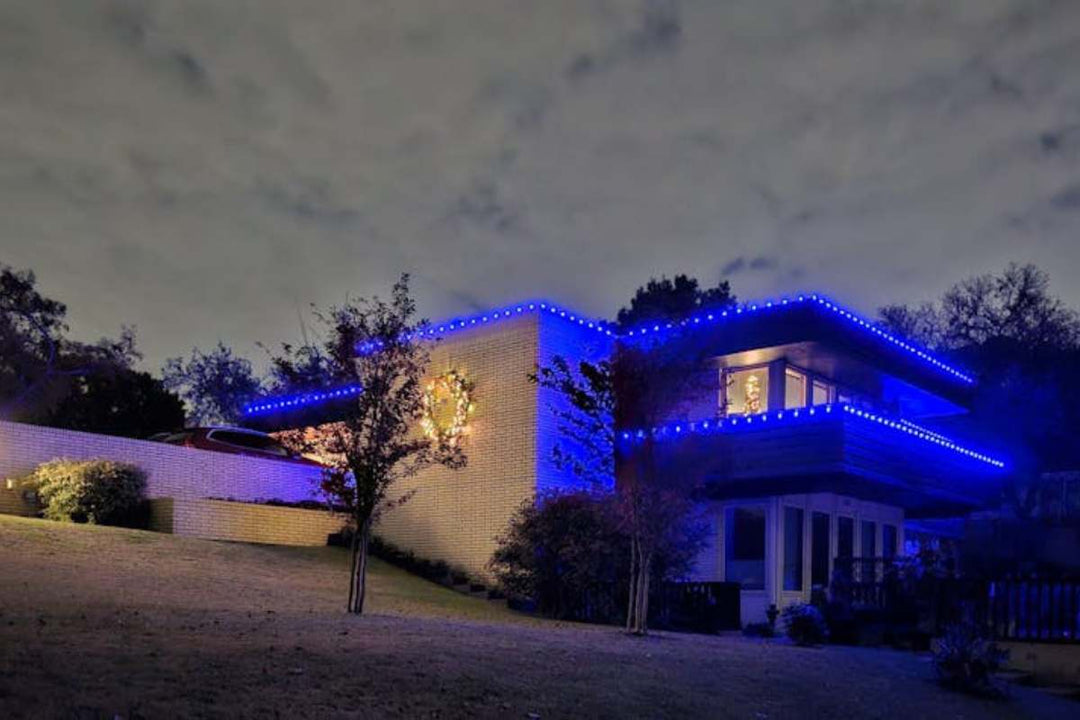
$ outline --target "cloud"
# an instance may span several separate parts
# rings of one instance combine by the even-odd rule
[[[777,270],[780,266],[780,261],[777,257],[757,256],[749,258],[743,256],[739,256],[723,265],[720,272],[723,277],[732,277],[747,272],[753,272],[772,271]]]
[[[551,0],[522,9],[499,0],[461,0],[451,6],[416,0],[388,3],[196,0],[37,0],[0,6],[0,256],[8,263],[37,270],[44,289],[69,303],[75,330],[90,338],[136,323],[148,363],[224,337],[243,349],[295,335],[296,307],[385,291],[401,270],[413,271],[422,314],[435,318],[529,296],[554,298],[590,314],[611,316],[646,278],[690,270],[725,271],[742,299],[817,288],[867,312],[889,301],[925,299],[966,275],[996,270],[1012,259],[1047,266],[1067,301],[1080,306],[1080,291],[1067,269],[1080,266],[1076,180],[1080,171],[1080,4],[1065,0],[958,0],[949,3],[800,0],[737,3],[630,0]]]

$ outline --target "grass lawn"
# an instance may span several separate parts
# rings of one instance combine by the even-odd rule
[[[360,618],[345,615],[346,552],[329,548],[305,549],[219,543],[137,531],[70,525],[0,516],[0,718],[270,717],[717,718],[999,718],[1080,716],[1079,705],[1018,688],[1008,704],[983,701],[947,692],[932,684],[928,662],[910,653],[852,648],[805,649],[745,638],[659,634],[643,639],[628,638],[615,629],[562,624],[517,615],[495,604],[462,596],[375,561],[370,569],[370,614]]]

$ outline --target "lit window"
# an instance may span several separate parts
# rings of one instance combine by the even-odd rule
[[[729,371],[725,374],[727,405],[726,410],[727,414],[744,415],[753,415],[768,411],[768,371],[766,367],[746,370]]]
[[[725,517],[725,581],[740,583],[743,589],[764,589],[765,573],[765,553],[766,521],[765,508],[728,508]]]
[[[818,380],[814,380],[812,388],[812,405],[823,405],[832,403],[834,396],[834,389],[831,385]]]
[[[806,404],[806,378],[805,374],[791,368],[786,368],[785,373],[785,409],[792,409],[804,407]]]
[[[788,591],[801,591],[803,584],[803,525],[804,511],[798,508],[784,507],[784,547],[783,590]]]

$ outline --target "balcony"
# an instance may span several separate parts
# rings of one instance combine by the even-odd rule
[[[633,472],[640,450],[651,441],[659,468],[693,476],[714,496],[733,497],[814,492],[832,492],[900,506],[913,516],[953,514],[977,507],[995,494],[1006,469],[1003,460],[908,422],[837,404],[709,421],[669,425],[649,431],[625,432],[620,435],[620,472]]]

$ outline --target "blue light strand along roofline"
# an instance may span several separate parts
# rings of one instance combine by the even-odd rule
[[[466,329],[485,326],[511,318],[533,313],[544,313],[617,340],[647,336],[655,336],[667,330],[707,326],[733,317],[801,304],[813,303],[843,318],[891,345],[909,352],[938,370],[969,385],[976,382],[971,376],[937,359],[925,350],[894,336],[819,294],[804,294],[792,297],[743,304],[727,309],[701,312],[676,322],[650,323],[621,334],[614,331],[611,323],[591,319],[560,306],[544,301],[529,301],[513,304],[485,313],[430,324],[413,336],[419,339],[435,339]],[[277,409],[313,404],[313,399],[301,403],[287,402],[296,398],[269,398],[262,402],[252,403],[250,407],[277,404]],[[358,354],[367,354],[377,351],[378,347],[357,347]],[[244,415],[261,414],[244,409]]]
[[[869,321],[818,294],[805,294],[789,298],[742,304],[727,308],[701,312],[678,321],[648,323],[628,331],[620,337],[633,338],[660,334],[670,330],[706,326],[750,314],[797,305],[815,304],[843,318],[857,327],[896,347],[906,351],[940,371],[969,385],[976,383],[972,376],[938,359],[926,350],[891,334]]]
[[[592,319],[546,301],[527,301],[471,316],[454,318],[450,320],[428,324],[426,328],[414,334],[414,337],[421,339],[434,339],[460,330],[488,325],[513,317],[534,313],[545,313],[609,337],[618,338],[617,334],[611,329],[612,325],[605,321]]]
[[[288,396],[281,396],[247,404],[243,409],[243,414],[249,417],[269,414],[280,411],[292,409],[356,395],[363,391],[359,385],[348,385],[321,391],[317,391]]]
[[[727,432],[740,428],[798,421],[806,422],[845,415],[882,426],[952,451],[969,458],[989,465],[999,470],[1007,468],[1005,461],[961,445],[943,436],[902,420],[891,418],[862,410],[848,404],[831,404],[794,409],[692,422],[678,422],[650,429],[626,430],[619,432],[619,438],[624,441],[635,442],[643,440],[648,436],[663,440],[689,435]]]

